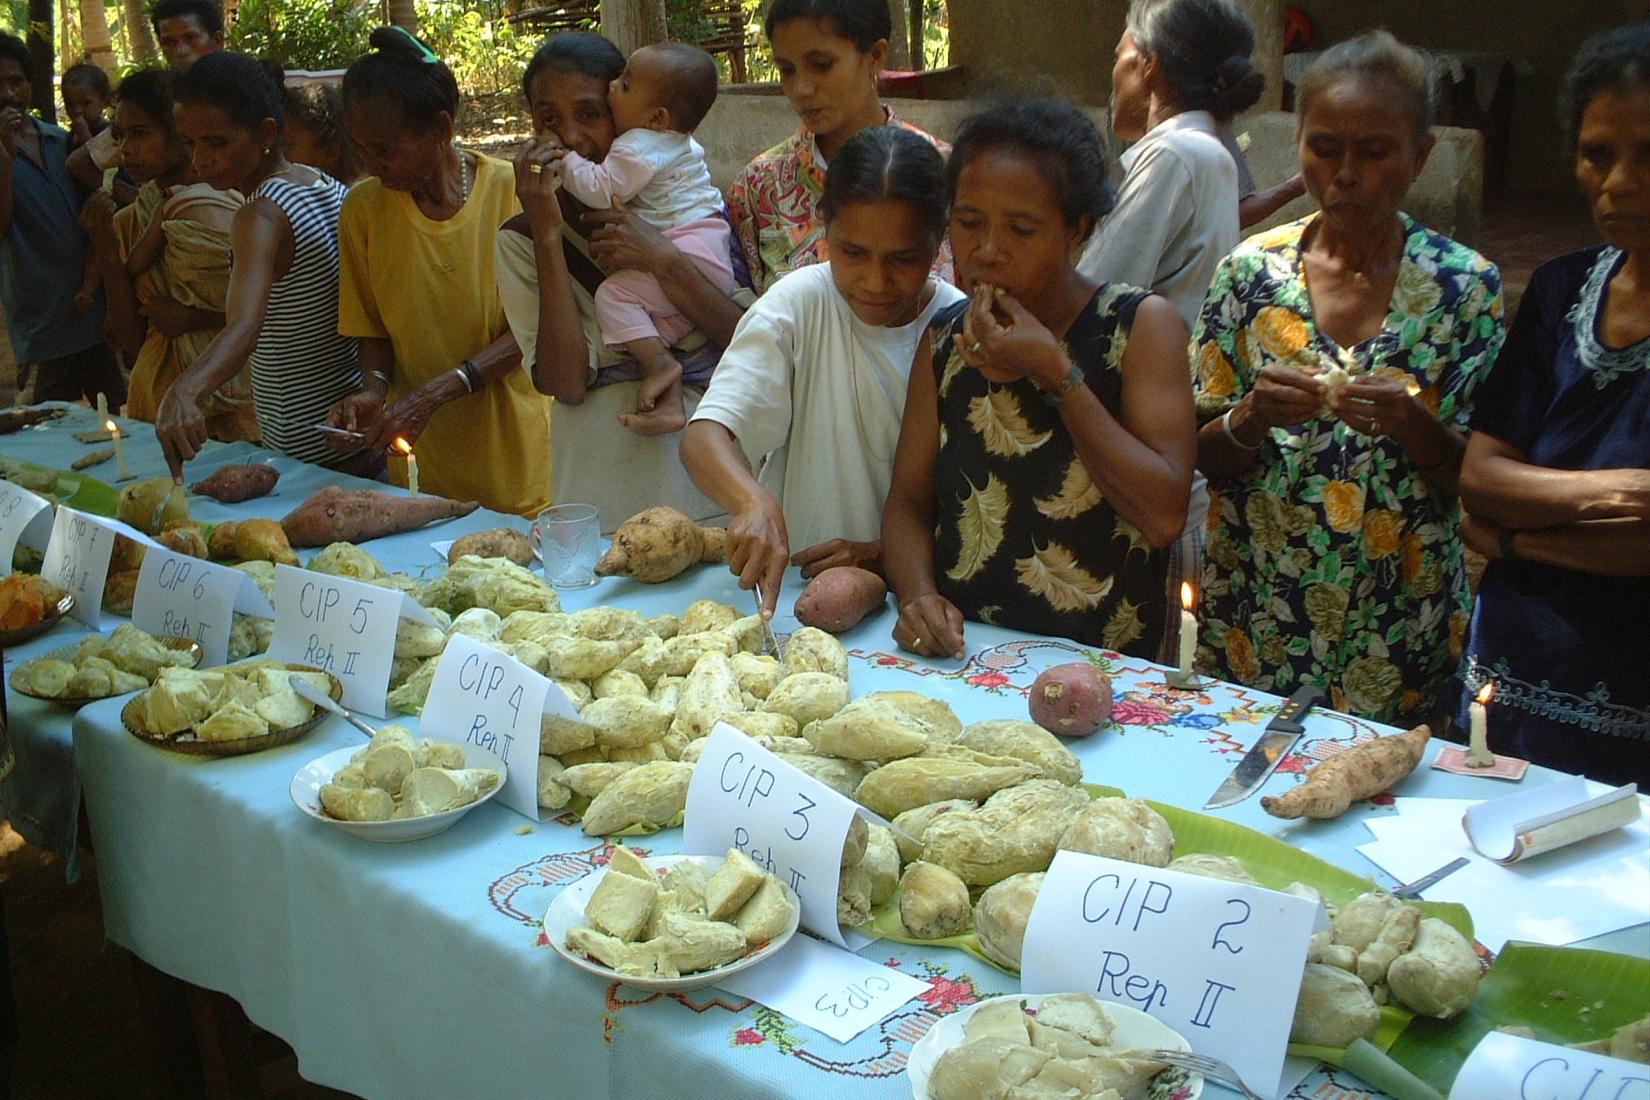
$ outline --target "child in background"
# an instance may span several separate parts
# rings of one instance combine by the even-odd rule
[[[289,161],[306,165],[326,173],[346,186],[351,186],[363,177],[360,158],[344,130],[341,90],[335,86],[319,81],[286,87],[284,94],[283,150]]]
[[[111,87],[107,74],[97,66],[83,62],[71,66],[61,77],[61,91],[70,138],[68,148],[71,153],[107,127],[107,111],[111,101]],[[95,255],[88,250],[80,287],[73,300],[74,309],[82,313],[91,309],[100,280]]]
[[[107,74],[95,65],[83,62],[70,67],[61,77],[61,92],[71,138],[70,145],[71,150],[84,144],[109,125],[106,116],[111,100],[111,86]]]
[[[621,204],[668,237],[724,295],[735,288],[729,250],[730,226],[723,216],[723,196],[711,181],[702,147],[690,136],[715,102],[718,76],[714,61],[702,50],[679,42],[642,47],[630,56],[624,72],[609,85],[608,98],[617,136],[604,160],[596,164],[569,150],[557,162],[565,190],[585,205],[600,209]],[[680,381],[683,370],[669,349],[693,327],[670,302],[653,276],[627,269],[608,276],[594,296],[605,344],[622,347],[637,361],[644,374],[636,417],[627,426],[645,436],[680,431],[686,421]]]

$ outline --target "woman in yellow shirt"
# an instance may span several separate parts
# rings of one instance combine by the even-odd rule
[[[360,340],[363,389],[336,404],[328,420],[337,427],[364,434],[368,446],[390,451],[392,479],[405,483],[405,466],[397,454],[397,439],[412,445],[418,458],[421,487],[442,497],[477,501],[496,511],[532,515],[549,503],[549,406],[524,373],[498,297],[493,244],[500,225],[519,210],[511,166],[452,144],[458,93],[453,74],[426,46],[400,28],[379,28],[369,39],[374,50],[352,64],[342,82],[346,129],[363,156],[368,177],[351,190],[341,212],[339,333]]]

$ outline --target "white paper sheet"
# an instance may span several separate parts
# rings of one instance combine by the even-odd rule
[[[1449,1094],[1450,1100],[1482,1100],[1506,1097],[1539,1100],[1650,1100],[1650,1067],[1600,1055],[1492,1031],[1483,1038],[1462,1066]]]
[[[1560,946],[1650,921],[1650,817],[1641,798],[1639,820],[1625,828],[1505,867],[1474,852],[1461,825],[1462,814],[1475,800],[1399,798],[1397,815],[1370,820],[1368,827],[1378,839],[1358,847],[1360,852],[1400,881],[1411,881],[1460,856],[1470,863],[1424,892],[1425,900],[1463,903],[1473,915],[1476,937],[1494,952],[1513,939]],[[1590,784],[1594,794],[1610,789],[1604,784]]]
[[[736,995],[751,998],[844,1044],[928,989],[925,982],[799,932],[775,957],[718,983],[721,987]]]

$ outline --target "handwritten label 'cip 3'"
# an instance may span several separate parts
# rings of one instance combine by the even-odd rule
[[[1084,992],[1137,1007],[1186,1035],[1199,1051],[1226,1060],[1269,1095],[1279,1091],[1286,1045],[1306,952],[1319,907],[1303,898],[1261,888],[1062,850],[1051,865],[1027,924],[1022,955],[1022,990],[1028,993]]]
[[[350,579],[281,565],[276,566],[275,628],[269,651],[270,658],[313,666],[331,673],[343,685],[343,705],[383,717],[396,636],[406,597],[401,593]]]
[[[856,807],[846,797],[786,762],[731,725],[719,722],[707,739],[689,786],[682,843],[687,854],[721,855],[730,847],[739,849],[760,866],[792,886],[802,902],[801,925],[839,945],[848,945],[835,917],[842,848]]]
[[[542,820],[538,804],[538,749],[542,719],[550,691],[561,692],[546,678],[514,658],[463,634],[451,636],[437,664],[420,723],[420,733],[427,737],[480,747],[496,754],[506,765],[505,783],[498,797],[502,802],[535,821]]]

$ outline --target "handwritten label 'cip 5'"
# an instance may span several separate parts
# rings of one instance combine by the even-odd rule
[[[1028,993],[1084,992],[1137,1007],[1186,1035],[1199,1051],[1226,1060],[1269,1095],[1279,1091],[1285,1051],[1306,952],[1319,907],[1303,898],[1261,888],[1062,850],[1051,865],[1028,921],[1022,955],[1022,990]]]
[[[856,807],[849,799],[783,760],[734,727],[719,722],[707,739],[689,786],[682,844],[688,854],[722,854],[730,847],[739,849],[764,869],[791,885],[802,901],[801,925],[839,945],[848,945],[835,917],[842,848]]]
[[[514,658],[460,633],[451,636],[439,659],[420,721],[420,733],[427,737],[484,748],[499,756],[508,767],[499,800],[534,821],[541,820],[537,786],[538,752],[541,724],[550,691],[561,692],[548,679]]]
[[[268,654],[273,659],[309,665],[331,673],[342,683],[345,706],[384,717],[385,699],[394,653],[396,633],[406,600],[402,593],[349,579],[280,565],[276,567],[275,628]]]

